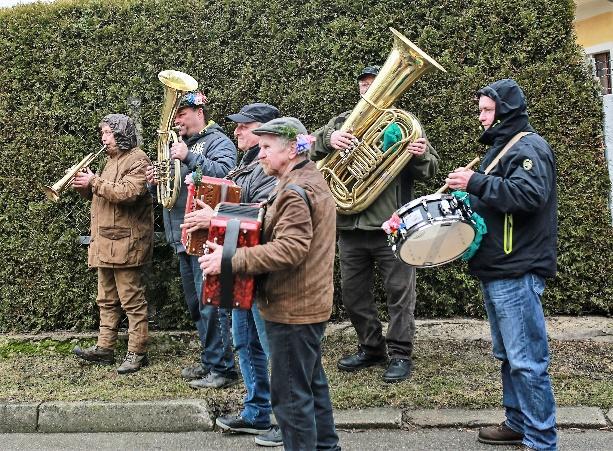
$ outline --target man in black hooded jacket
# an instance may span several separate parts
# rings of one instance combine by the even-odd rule
[[[448,175],[447,182],[452,189],[461,189],[469,192],[472,209],[484,218],[488,230],[476,254],[469,262],[470,272],[480,279],[492,335],[493,354],[502,362],[503,401],[506,419],[500,426],[481,428],[478,441],[493,444],[522,444],[530,449],[551,450],[557,448],[557,436],[555,428],[555,402],[548,372],[549,354],[541,297],[545,286],[545,278],[556,275],[557,203],[555,157],[548,143],[530,126],[523,92],[514,80],[504,79],[478,90],[479,119],[485,130],[478,141],[490,146],[478,172],[460,168]]]

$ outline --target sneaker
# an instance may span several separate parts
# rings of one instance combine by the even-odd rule
[[[494,426],[484,427],[479,430],[478,437],[478,441],[483,443],[497,445],[523,445],[522,441],[524,437],[522,433],[517,432],[508,427],[504,421],[500,425]]]
[[[140,354],[128,351],[125,358],[123,362],[117,369],[117,374],[125,374],[132,373],[138,371],[149,364],[148,358],[146,353]]]
[[[83,349],[77,346],[73,349],[73,353],[80,358],[87,361],[107,365],[115,364],[114,349],[103,348],[95,345],[88,348]]]
[[[272,447],[283,446],[282,435],[280,429],[277,425],[273,425],[266,434],[259,435],[254,438],[255,443],[261,446]]]
[[[372,366],[386,363],[387,359],[385,355],[381,356],[368,355],[360,349],[357,353],[349,356],[344,357],[338,361],[337,366],[338,369],[344,371],[355,371]]]
[[[239,415],[227,415],[216,418],[216,425],[224,431],[239,432],[258,435],[269,431],[271,426],[269,424],[265,426],[259,426],[253,423],[247,421]]]
[[[189,386],[195,389],[206,388],[224,388],[232,386],[238,383],[238,377],[234,375],[235,376],[225,376],[217,373],[209,372],[204,378],[193,380],[189,382]]]
[[[209,369],[205,367],[200,363],[194,365],[186,367],[181,370],[181,377],[189,381],[191,380],[204,378],[209,372]]]
[[[408,358],[392,358],[383,376],[383,380],[388,383],[400,382],[410,378],[412,371],[412,361],[410,357]]]

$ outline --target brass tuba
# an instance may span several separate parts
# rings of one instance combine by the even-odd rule
[[[42,189],[48,199],[54,202],[58,201],[62,192],[71,184],[77,174],[87,167],[106,149],[106,145],[103,145],[99,151],[94,154],[93,152],[88,154],[80,161],[67,170],[65,175],[52,186],[44,186]]]
[[[165,70],[158,73],[158,78],[164,85],[164,99],[161,112],[160,125],[158,131],[157,160],[154,164],[158,179],[157,192],[157,199],[164,207],[169,209],[173,207],[179,195],[181,186],[181,161],[171,159],[170,147],[173,143],[178,141],[177,134],[173,129],[172,124],[182,96],[187,92],[198,89],[198,82],[191,76],[182,72],[171,70]]]
[[[433,68],[446,72],[438,63],[395,29],[390,28],[394,38],[394,43],[388,58],[368,90],[352,111],[339,130],[351,132],[360,142],[353,147],[343,151],[335,151],[319,162],[318,167],[328,184],[337,204],[337,212],[344,214],[353,214],[364,210],[372,203],[398,174],[411,158],[412,154],[403,150],[411,143],[423,136],[422,127],[415,116],[403,110],[389,107],[423,74]],[[382,147],[384,131],[392,123],[396,123],[401,130],[402,138],[383,153]]]

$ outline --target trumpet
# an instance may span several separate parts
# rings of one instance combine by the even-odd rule
[[[58,201],[62,192],[71,184],[77,174],[87,167],[106,149],[106,145],[103,145],[99,151],[95,153],[90,153],[84,157],[81,161],[69,168],[64,176],[51,186],[44,186],[42,189],[48,199],[54,202]]]

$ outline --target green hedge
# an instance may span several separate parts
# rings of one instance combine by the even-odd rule
[[[560,192],[559,274],[544,297],[545,311],[558,314],[612,313],[613,288],[609,280],[612,234],[606,198],[609,184],[603,154],[601,104],[572,32],[573,1],[483,0],[400,1],[396,0],[329,1],[253,0],[198,1],[144,0],[102,1],[88,0],[23,6],[0,11],[0,133],[2,162],[0,166],[0,254],[4,260],[0,270],[0,331],[17,330],[86,329],[96,325],[96,274],[86,268],[86,248],[76,243],[76,236],[87,233],[88,204],[70,192],[57,204],[47,203],[38,186],[56,181],[69,166],[99,146],[95,125],[109,112],[133,112],[126,103],[131,96],[141,100],[139,115],[145,148],[154,158],[156,132],[163,89],[156,76],[161,69],[183,70],[198,79],[211,100],[212,116],[232,131],[222,118],[251,101],[265,101],[278,105],[285,114],[299,117],[313,130],[336,113],[351,108],[357,101],[355,75],[365,63],[382,63],[391,48],[390,25],[398,29],[442,64],[449,73],[428,75],[417,81],[397,104],[417,114],[443,159],[437,179],[418,187],[418,195],[431,193],[442,184],[446,173],[484,151],[474,140],[479,134],[472,94],[476,89],[501,77],[514,77],[526,91],[533,125],[552,145],[557,154]],[[442,268],[418,271],[418,313],[422,316],[483,315],[477,282],[468,276],[464,264],[454,263]],[[184,310],[176,260],[166,246],[157,245],[149,286],[152,309],[159,327],[179,327],[189,324]]]

